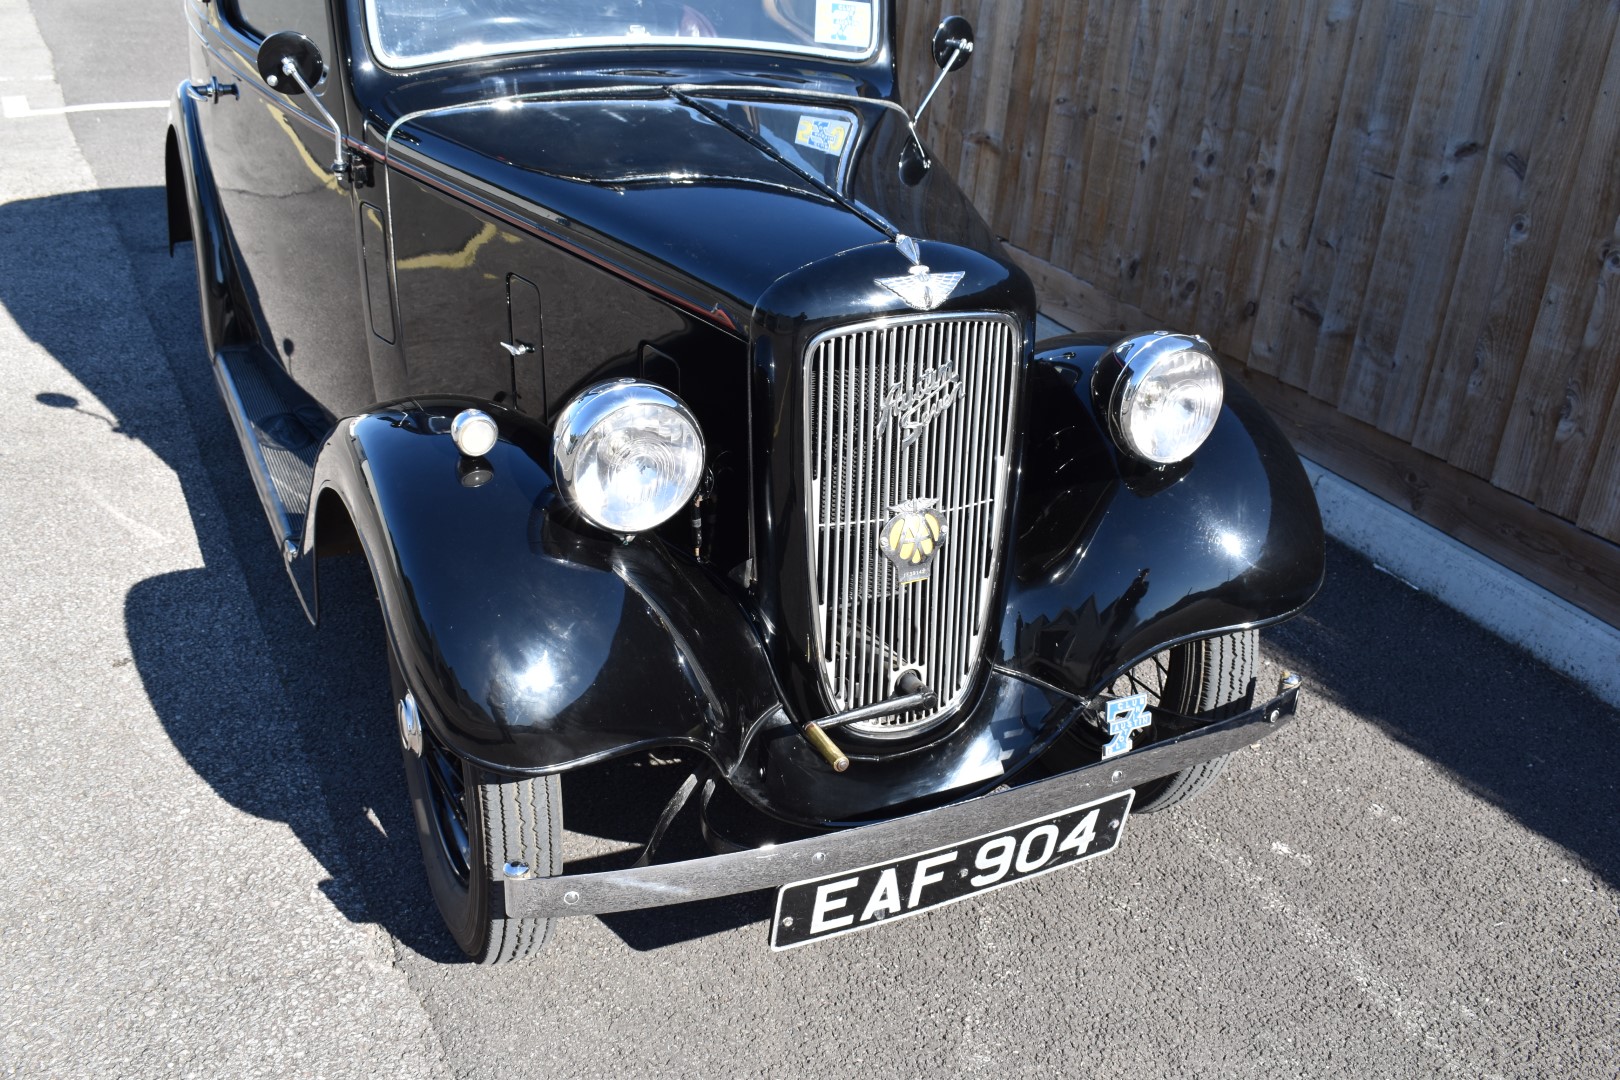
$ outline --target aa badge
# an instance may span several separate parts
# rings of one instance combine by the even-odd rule
[[[894,515],[884,526],[880,542],[884,555],[896,566],[899,585],[926,579],[930,576],[933,562],[940,546],[946,538],[946,529],[942,518],[935,508],[937,499],[917,499],[892,506]]]

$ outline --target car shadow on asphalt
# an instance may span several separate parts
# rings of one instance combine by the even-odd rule
[[[1432,761],[1458,784],[1572,853],[1612,887],[1620,888],[1620,832],[1612,812],[1620,803],[1620,714],[1530,656],[1338,544],[1329,541],[1327,582],[1319,596],[1300,617],[1266,632],[1262,642],[1269,657],[1303,673],[1306,683]]]
[[[368,571],[356,557],[323,562],[321,626],[290,619],[263,657],[240,656],[241,669],[222,663],[229,654],[173,632],[175,625],[207,625],[193,571],[150,578],[131,590],[125,607],[134,660],[168,735],[193,769],[233,806],[259,817],[287,822],[329,874],[319,887],[351,921],[379,923],[405,947],[437,963],[465,962],[439,921],[423,872],[406,792],[399,739],[387,707],[390,698],[382,628]],[[689,770],[681,759],[639,755],[565,776],[563,792],[567,872],[589,873],[629,866],[648,839],[653,823]],[[770,917],[768,894],[604,916],[601,920],[634,950],[649,950],[730,930]],[[219,699],[197,688],[228,686],[237,670],[271,667],[289,705],[281,728],[295,731],[302,762],[262,734],[241,731],[256,718],[222,711]],[[679,815],[658,849],[659,861],[708,855],[691,806]],[[266,543],[243,553],[244,560],[260,553],[273,565],[273,549]],[[267,597],[258,610],[261,621],[281,603]]]

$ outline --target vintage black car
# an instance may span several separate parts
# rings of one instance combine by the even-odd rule
[[[525,957],[546,942],[554,919],[779,887],[771,943],[781,949],[913,913],[1111,850],[1128,814],[1174,804],[1209,782],[1227,755],[1275,730],[1296,712],[1297,679],[1257,688],[1256,628],[1296,614],[1320,586],[1324,538],[1310,485],[1286,440],[1198,338],[1174,333],[1037,338],[1033,286],[922,143],[896,85],[893,0],[186,0],[192,69],[175,96],[166,152],[172,242],[194,241],[206,345],[287,571],[312,621],[325,559],[357,552],[369,563],[386,628],[399,736],[431,891],[460,947],[483,962]],[[657,750],[698,766],[647,825],[647,852],[633,867],[566,875],[558,774]],[[716,855],[659,863],[654,848],[690,796]],[[970,64],[973,30],[951,17],[932,41],[940,79]]]

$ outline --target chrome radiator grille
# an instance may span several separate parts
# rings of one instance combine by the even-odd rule
[[[1007,316],[987,315],[918,316],[859,325],[822,335],[813,342],[805,359],[805,464],[811,585],[823,686],[838,712],[891,698],[903,673],[914,672],[938,694],[938,706],[852,724],[848,729],[871,737],[912,735],[961,703],[983,648],[1004,520],[1021,344],[1018,326]]]

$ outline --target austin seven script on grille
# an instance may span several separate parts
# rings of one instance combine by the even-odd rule
[[[909,446],[916,442],[928,425],[956,403],[961,395],[962,385],[954,361],[948,361],[922,373],[910,388],[902,380],[891,384],[880,401],[874,434],[881,438],[889,432],[892,423],[897,422],[902,432],[901,446]]]

